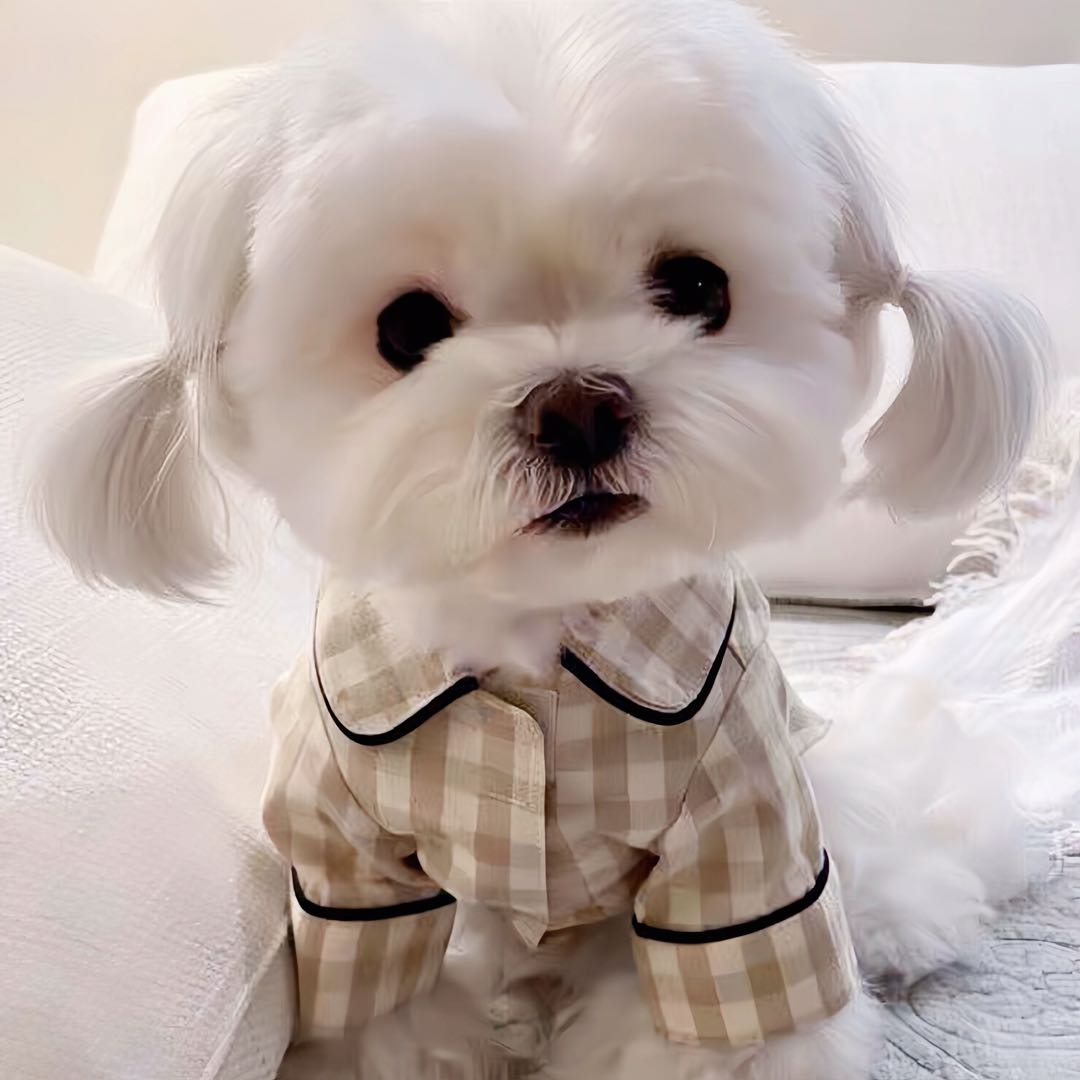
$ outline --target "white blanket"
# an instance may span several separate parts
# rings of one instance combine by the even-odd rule
[[[1076,795],[1080,780],[1080,472],[1080,392],[1074,391],[1049,437],[1015,479],[1009,498],[988,509],[958,546],[960,552],[939,592],[935,616],[911,621],[890,637],[868,645],[875,624],[856,623],[862,645],[829,653],[830,643],[853,637],[852,627],[830,619],[780,616],[775,643],[794,681],[817,708],[836,713],[850,707],[852,689],[871,680],[898,680],[932,703],[924,714],[912,709],[911,724],[943,707],[973,735],[1006,736],[1011,744],[1017,796],[1031,813],[1027,848],[1034,885],[1028,894],[1008,903],[972,966],[941,971],[921,981],[890,1011],[889,1049],[876,1074],[879,1080],[1075,1080],[1080,1077],[1080,836]],[[855,701],[874,701],[874,690]]]

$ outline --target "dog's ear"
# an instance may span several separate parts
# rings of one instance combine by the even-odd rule
[[[159,353],[119,362],[85,377],[69,391],[64,407],[40,438],[30,496],[32,512],[50,541],[86,580],[139,589],[162,596],[193,596],[222,577],[228,564],[223,545],[228,520],[221,490],[207,465],[198,438],[201,403],[216,392],[216,362],[220,342],[244,283],[259,144],[254,132],[242,123],[243,99],[236,98],[221,106],[237,115],[219,117],[211,140],[196,154],[179,181],[158,226],[155,248],[159,298],[167,329],[167,342]]]
[[[850,334],[864,359],[873,355],[879,313],[885,304],[894,304],[904,311],[913,338],[910,370],[898,396],[870,431],[865,447],[869,471],[858,492],[884,499],[900,513],[935,513],[969,505],[989,490],[1002,485],[1018,462],[1050,398],[1054,380],[1049,333],[1034,307],[979,276],[960,273],[916,272],[902,266],[895,247],[886,202],[873,177],[871,158],[835,112],[822,153],[840,185],[841,205],[834,269],[845,293]]]

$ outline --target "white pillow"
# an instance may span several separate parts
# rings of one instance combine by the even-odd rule
[[[1073,370],[1080,371],[1080,322],[1071,315],[1080,270],[1080,100],[1080,66],[997,68],[903,64],[840,64],[825,69],[881,157],[884,173],[903,194],[906,222],[901,246],[910,252],[913,266],[936,269],[978,269],[1021,291],[1042,307]],[[920,602],[948,563],[951,542],[968,521],[960,516],[901,523],[880,505],[852,504],[834,507],[795,540],[750,551],[747,559],[770,595],[886,604]],[[164,84],[151,94],[138,112],[128,166],[98,252],[96,275],[105,285],[141,302],[150,301],[142,257],[171,185],[187,160],[205,117],[200,113],[209,96],[243,72],[217,72]],[[890,361],[894,377],[906,364],[904,321],[896,315],[887,321]]]
[[[934,269],[971,269],[985,273],[1036,302],[1050,324],[1064,366],[1080,375],[1080,321],[1074,316],[1080,276],[1080,65],[1010,68],[904,64],[840,64],[826,68],[844,102],[879,155],[885,174],[899,191],[903,224],[902,245],[913,266]],[[883,507],[857,503],[832,508],[796,539],[749,552],[746,558],[771,595],[890,604],[923,600],[950,560],[952,539],[967,525],[965,516],[898,523]],[[895,378],[906,364],[907,331],[899,313],[890,312],[885,320],[888,363]]]
[[[283,550],[270,551],[261,588],[241,585],[227,607],[169,606],[128,594],[94,592],[73,580],[22,522],[11,467],[30,416],[26,403],[94,360],[138,352],[155,344],[158,330],[144,312],[55,267],[0,247],[0,690],[0,1073],[15,1080],[104,1077],[151,1080],[272,1080],[291,1033],[294,973],[286,942],[286,872],[262,830],[258,808],[268,760],[267,689],[301,648],[310,618],[310,572]]]
[[[93,276],[105,288],[139,305],[153,306],[155,302],[148,259],[155,230],[174,187],[214,121],[213,99],[258,68],[234,68],[189,76],[164,83],[152,90],[136,111],[127,161],[96,253]]]

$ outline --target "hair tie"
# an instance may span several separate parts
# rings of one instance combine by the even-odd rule
[[[887,298],[888,302],[898,307],[902,307],[909,287],[911,272],[906,266],[899,266],[892,277]]]

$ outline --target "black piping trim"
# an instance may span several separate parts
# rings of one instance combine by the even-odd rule
[[[317,656],[313,660],[316,680],[321,699],[329,715],[342,734],[355,743],[367,746],[385,745],[409,734],[435,715],[460,698],[478,689],[479,683],[475,676],[465,676],[439,693],[414,713],[388,731],[367,735],[352,731],[339,719],[330,702],[322,681]]]
[[[636,935],[641,938],[673,944],[705,944],[723,941],[753,934],[790,919],[803,912],[817,902],[825,888],[829,877],[830,865],[828,853],[824,852],[823,866],[810,890],[801,898],[769,914],[737,925],[700,931],[677,931],[639,923],[636,916],[632,916],[632,927]]]
[[[562,650],[561,665],[584,685],[604,701],[634,718],[658,725],[671,726],[685,722],[695,716],[709,697],[727,652],[736,617],[737,599],[736,595],[722,643],[699,692],[686,706],[674,711],[657,709],[641,704],[616,690],[605,682],[579,657],[567,648]]]
[[[301,909],[310,916],[325,920],[349,922],[368,922],[419,914],[438,909],[456,902],[456,898],[444,890],[432,897],[386,906],[370,908],[340,908],[323,906],[308,899],[303,892],[295,866],[291,871],[292,883],[295,897]]]
[[[779,593],[768,597],[769,603],[774,607],[804,607],[814,609],[834,610],[839,609],[843,611],[920,616],[928,616],[934,614],[937,605],[930,601],[863,601],[844,598],[819,598]]]

